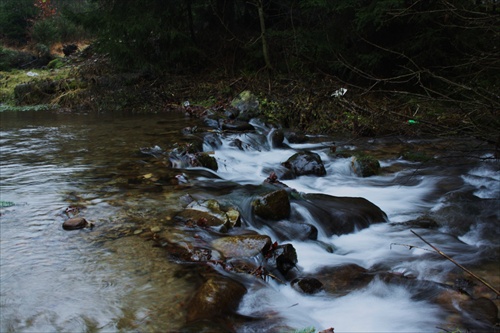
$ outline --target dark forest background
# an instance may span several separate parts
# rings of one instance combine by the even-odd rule
[[[308,77],[313,73],[321,73],[365,92],[384,93],[412,98],[427,98],[435,101],[453,104],[455,112],[482,114],[476,119],[497,119],[499,104],[500,30],[498,1],[490,0],[285,0],[2,0],[0,7],[0,37],[4,46],[18,46],[29,45],[33,48],[49,50],[52,43],[59,42],[68,43],[83,39],[91,40],[96,50],[109,56],[116,68],[128,71],[135,70],[160,75],[167,73],[197,75],[201,73],[216,73],[230,77],[246,73],[265,73],[270,76]]]

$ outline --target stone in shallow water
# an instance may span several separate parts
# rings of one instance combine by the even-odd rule
[[[323,286],[323,285],[320,281],[315,278],[309,277],[305,277],[301,278],[295,279],[291,282],[292,287],[298,291],[303,293],[310,294],[314,294],[322,290]]]
[[[212,242],[212,246],[222,254],[225,258],[239,258],[256,256],[269,248],[271,244],[271,237],[264,235],[242,235],[238,236],[234,236],[224,237],[217,239]]]
[[[226,316],[231,313],[235,312],[241,299],[246,292],[246,288],[240,283],[229,278],[218,276],[214,276],[203,283],[187,307],[187,321],[192,322],[209,319],[210,320],[220,316]]]
[[[80,217],[75,217],[77,218],[71,218],[65,221],[62,226],[64,230],[74,230],[81,229],[85,228],[90,225],[85,219]]]

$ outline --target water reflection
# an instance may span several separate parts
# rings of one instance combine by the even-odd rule
[[[195,287],[185,279],[176,276],[177,265],[166,260],[164,253],[139,237],[116,237],[113,241],[103,236],[103,230],[124,226],[127,222],[118,203],[129,197],[137,212],[147,206],[136,193],[117,190],[116,184],[106,184],[124,163],[137,163],[136,153],[141,147],[153,144],[174,142],[178,132],[188,120],[179,114],[165,116],[169,121],[160,125],[157,118],[141,116],[114,118],[84,115],[60,115],[49,112],[31,112],[15,113],[3,112],[2,116],[1,143],[1,200],[16,205],[0,209],[1,259],[0,279],[1,283],[0,332],[64,332],[132,331],[139,328],[151,331],[164,331],[178,328],[184,323],[182,305]],[[96,222],[97,226],[93,231],[66,232],[60,227],[65,218],[64,209],[77,203],[88,220]],[[129,219],[138,214],[129,210]],[[161,196],[153,199],[161,201]]]

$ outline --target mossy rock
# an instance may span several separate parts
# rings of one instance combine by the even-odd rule
[[[378,160],[374,157],[370,155],[362,153],[358,153],[353,156],[352,161],[352,168],[356,174],[362,177],[368,177],[379,174],[380,170],[380,164]]]
[[[198,153],[197,155],[197,159],[200,164],[204,167],[205,167],[214,171],[218,171],[218,167],[217,160],[212,156],[207,153]]]
[[[255,214],[260,217],[264,219],[273,220],[279,220],[284,219],[289,217],[291,207],[289,198],[287,192],[284,190],[277,190],[266,195],[258,199],[254,200],[252,204]]]

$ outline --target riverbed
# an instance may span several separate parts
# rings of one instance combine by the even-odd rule
[[[327,173],[324,177],[304,176],[282,182],[300,193],[320,193],[332,196],[365,198],[387,213],[387,221],[348,234],[328,236],[318,224],[317,242],[290,240],[298,255],[298,269],[302,274],[314,276],[322,267],[352,263],[368,270],[376,277],[366,285],[334,296],[323,291],[313,295],[301,293],[288,284],[269,279],[250,288],[240,302],[236,312],[243,317],[261,318],[257,321],[236,320],[233,329],[239,332],[298,330],[314,327],[317,332],[334,326],[336,332],[435,332],[458,329],[491,330],[496,324],[473,318],[456,303],[458,297],[449,302],[440,301],[422,291],[422,283],[440,284],[456,291],[455,281],[475,280],[468,291],[470,299],[484,298],[499,306],[494,293],[431,249],[410,231],[416,232],[458,262],[480,275],[496,288],[500,287],[499,240],[500,165],[493,155],[493,146],[470,138],[381,138],[359,139],[315,137],[309,142],[276,148],[265,142],[259,149],[235,147],[229,143],[236,137],[245,143],[246,135],[219,132],[221,144],[215,148],[205,142],[204,148],[218,163],[217,177],[205,177],[203,172],[190,174],[189,187],[177,183],[179,170],[172,170],[171,184],[153,185],[131,181],[148,179],[160,169],[170,168],[159,158],[154,161],[154,151],[166,151],[186,141],[181,129],[196,126],[203,132],[204,124],[181,113],[135,114],[69,114],[46,111],[1,112],[0,237],[0,332],[174,332],[186,328],[186,308],[200,283],[197,271],[184,263],[173,260],[151,240],[148,230],[160,230],[172,239],[182,240],[183,230],[173,219],[183,208],[182,197],[187,193],[204,198],[217,196],[239,186],[259,186],[269,175],[269,171],[297,151],[313,151],[321,157]],[[359,150],[370,153],[378,159],[381,169],[378,175],[362,178],[355,172],[349,152]],[[72,213],[82,217],[96,225],[92,228],[66,232],[61,225]],[[265,226],[247,224],[246,229],[280,240],[280,236]],[[393,283],[393,279],[382,279],[386,273],[419,283]],[[418,223],[423,217],[437,224],[432,229]],[[314,225],[314,219],[295,206],[297,213]],[[270,130],[258,122],[253,126],[264,132]],[[334,250],[325,252],[325,243]]]

